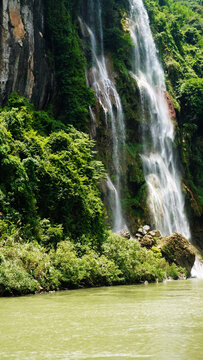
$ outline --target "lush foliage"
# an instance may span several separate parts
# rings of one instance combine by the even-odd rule
[[[76,130],[72,127],[67,127],[61,122],[54,119],[51,114],[43,111],[35,111],[32,105],[25,99],[14,93],[9,99],[6,107],[0,110],[0,170],[1,174],[0,185],[0,295],[18,295],[67,288],[132,283],[161,280],[170,275],[176,279],[183,269],[179,269],[174,265],[170,266],[161,256],[160,252],[141,249],[139,244],[135,240],[130,241],[113,234],[107,237],[104,222],[104,211],[98,188],[98,182],[104,175],[103,165],[95,159],[94,142],[89,140],[87,135]],[[133,152],[135,148],[131,146],[129,151]]]
[[[146,281],[160,281],[166,278],[166,276],[176,279],[179,275],[186,274],[182,268],[178,268],[175,264],[169,265],[161,255],[160,251],[156,248],[149,250],[140,247],[139,243],[134,240],[129,241],[117,235],[110,233],[99,254],[93,250],[90,246],[79,243],[76,244],[68,239],[58,242],[56,249],[50,250],[34,241],[28,243],[24,243],[17,230],[13,230],[8,235],[8,225],[1,220],[0,225],[1,242],[0,240],[0,295],[19,295],[44,291],[91,286],[95,286],[119,284],[129,284],[138,283]]]
[[[85,72],[85,58],[82,49],[81,42],[78,36],[77,27],[77,18],[80,1],[58,0],[46,0],[46,27],[47,41],[51,50],[50,59],[52,61],[56,74],[57,87],[55,97],[55,107],[54,109],[58,117],[67,124],[72,124],[79,130],[88,131],[89,111],[89,106],[94,103],[94,95],[90,88],[86,87]]]
[[[201,215],[203,203],[203,178],[202,174],[203,168],[203,160],[202,133],[203,127],[202,123],[203,113],[203,79],[196,78],[192,78],[184,82],[181,87],[180,91],[181,113],[182,125],[181,129],[183,142],[182,145],[182,154],[184,162],[186,166],[185,172],[187,177],[187,184],[192,190],[198,198],[200,206],[198,204],[195,200],[193,196],[191,196],[191,202],[194,209],[196,213]]]
[[[0,204],[1,208],[0,233],[0,295],[16,295],[68,288],[131,283],[138,283],[146,280],[150,281],[161,280],[168,276],[175,278],[183,271],[174,265],[169,265],[161,256],[160,252],[142,249],[136,241],[126,239],[110,233],[108,237],[105,230],[103,206],[99,196],[98,181],[104,174],[102,164],[94,159],[93,142],[89,140],[87,135],[77,131],[72,127],[66,128],[45,112],[36,112],[26,99],[13,94],[10,98],[6,107],[0,111]]]
[[[0,195],[1,217],[10,223],[18,224],[25,236],[37,238],[47,244],[55,246],[59,240],[68,235],[76,239],[84,234],[88,237],[95,236],[95,246],[99,246],[104,236],[104,212],[98,188],[98,180],[104,176],[102,164],[94,159],[93,142],[89,140],[87,135],[78,131],[71,127],[53,132],[45,134],[48,128],[54,128],[61,126],[45,112],[35,112],[27,100],[20,98],[14,94],[10,99],[7,106],[0,113]]]

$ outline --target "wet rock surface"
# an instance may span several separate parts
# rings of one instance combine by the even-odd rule
[[[158,242],[158,247],[160,248],[163,255],[169,263],[173,262],[179,266],[184,267],[187,271],[188,275],[190,275],[192,267],[193,267],[195,260],[195,254],[196,250],[189,242],[185,237],[178,233],[174,233],[174,234],[159,239]]]
[[[131,237],[130,232],[127,230],[123,229],[122,231],[121,229],[120,236],[121,236],[127,239],[130,239]]]
[[[141,246],[143,246],[149,248],[153,246],[155,243],[155,241],[151,235],[146,235],[140,240]]]
[[[45,35],[44,16],[44,4],[43,0],[6,0],[1,3],[0,16],[0,105],[4,104],[11,92],[16,91],[21,95],[27,97],[39,110],[50,102],[53,95],[54,83],[54,74],[49,65],[44,35]]]

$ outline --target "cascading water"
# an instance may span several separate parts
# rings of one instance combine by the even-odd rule
[[[143,145],[144,153],[141,155],[146,182],[148,186],[148,199],[153,223],[163,236],[178,232],[185,236],[188,240],[190,237],[190,231],[187,219],[184,210],[184,198],[182,193],[180,177],[176,164],[173,148],[174,132],[174,127],[170,118],[168,106],[165,96],[166,88],[165,86],[164,73],[157,56],[157,52],[150,28],[148,15],[142,0],[129,0],[130,4],[130,12],[129,27],[132,41],[134,45],[133,64],[133,69],[132,76],[137,82],[140,92],[142,110],[143,136]]]
[[[109,176],[107,176],[107,186],[110,192],[109,201],[113,216],[113,231],[119,233],[122,229],[127,228],[122,214],[120,196],[120,188],[122,164],[124,155],[125,133],[124,117],[120,98],[117,91],[114,83],[110,78],[107,67],[107,60],[104,55],[103,40],[102,15],[100,1],[98,0],[88,0],[87,2],[88,14],[86,22],[80,19],[80,24],[84,38],[88,37],[90,41],[92,64],[90,71],[87,72],[87,82],[95,92],[98,101],[102,107],[105,115],[105,119],[107,128],[111,123],[112,145],[112,155],[113,175],[115,179],[114,184],[113,183]],[[94,123],[95,116],[91,108],[90,112],[93,125]],[[93,128],[93,132],[95,133],[95,129]]]

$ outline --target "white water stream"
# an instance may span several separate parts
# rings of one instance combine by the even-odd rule
[[[143,136],[143,144],[144,152],[142,156],[143,165],[146,182],[148,186],[148,201],[154,226],[160,231],[163,236],[178,232],[190,240],[190,231],[188,221],[184,209],[184,198],[181,187],[181,183],[179,171],[177,167],[173,148],[174,132],[174,126],[170,118],[168,106],[165,96],[166,89],[163,69],[157,57],[157,51],[150,28],[148,15],[142,0],[130,0],[130,13],[129,26],[132,41],[134,45],[133,64],[134,64],[132,76],[137,82],[140,92],[142,110]]]
[[[108,129],[110,123],[110,129],[112,136],[112,157],[114,184],[108,174],[107,179],[107,186],[112,196],[109,197],[110,205],[113,216],[113,231],[119,233],[122,229],[127,228],[122,213],[120,195],[120,183],[122,166],[122,162],[124,154],[125,134],[125,129],[123,112],[120,98],[113,81],[110,77],[108,70],[106,57],[104,56],[103,43],[102,15],[100,1],[98,0],[89,0],[88,4],[89,16],[86,23],[80,19],[80,23],[82,31],[84,37],[89,37],[90,41],[91,54],[92,58],[92,66],[90,70],[87,74],[87,82],[95,92],[98,101],[102,107],[104,112],[107,129]],[[95,117],[91,108],[90,110],[92,122],[93,126]],[[95,135],[94,125],[92,131]]]

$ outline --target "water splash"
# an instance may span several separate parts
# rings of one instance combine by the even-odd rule
[[[163,236],[178,232],[185,236],[188,240],[190,237],[190,231],[187,219],[184,210],[184,199],[181,186],[180,176],[177,165],[173,148],[174,132],[174,127],[170,118],[168,106],[165,96],[166,89],[163,69],[157,57],[157,51],[150,28],[148,15],[142,0],[129,0],[130,4],[130,13],[129,26],[131,38],[134,45],[133,64],[133,70],[131,74],[136,81],[139,87],[142,110],[142,118],[143,144],[144,152],[141,156],[142,158],[145,177],[148,188],[148,201],[151,213],[153,223],[160,231]]]
[[[111,180],[108,174],[107,176],[107,186],[109,193],[109,194],[108,198],[111,209],[111,211],[113,215],[114,220],[113,231],[116,233],[120,233],[122,229],[123,230],[126,229],[127,231],[127,227],[123,218],[121,208],[119,195],[117,190]]]
[[[199,279],[203,279],[203,260],[198,256],[196,256],[195,261],[195,262],[191,271],[191,276]]]
[[[112,173],[114,180],[114,184],[108,174],[107,179],[107,187],[111,189],[110,193],[112,194],[109,199],[110,205],[113,215],[113,231],[119,233],[123,228],[127,228],[122,213],[120,195],[122,165],[124,160],[125,129],[124,118],[121,101],[114,82],[109,74],[106,57],[104,56],[103,39],[102,14],[100,0],[88,0],[88,14],[86,22],[80,19],[81,30],[84,38],[90,39],[91,59],[92,65],[90,69],[87,73],[87,83],[95,92],[98,101],[104,111],[106,127],[110,129],[112,136],[112,164],[113,169]],[[95,135],[95,115],[92,109],[90,107],[90,113],[92,122],[91,133]]]

